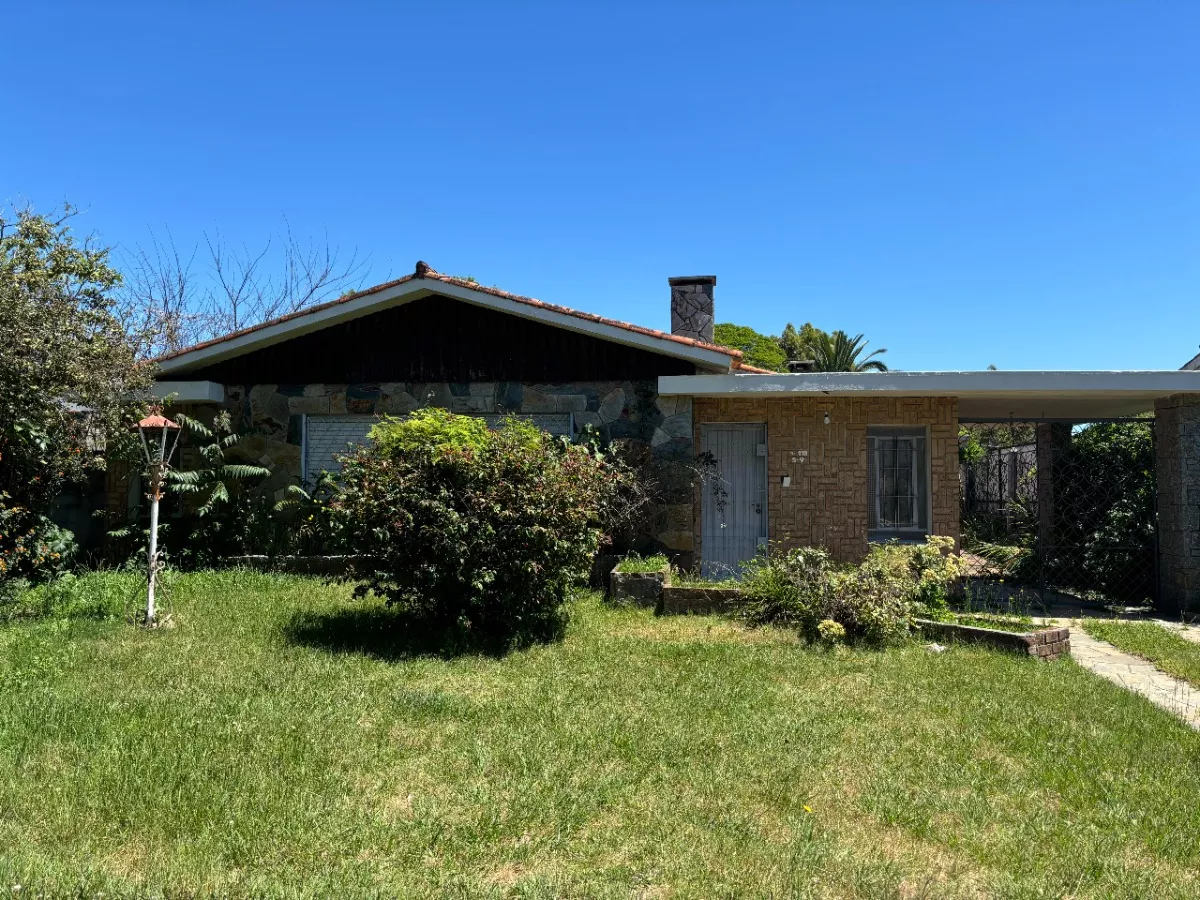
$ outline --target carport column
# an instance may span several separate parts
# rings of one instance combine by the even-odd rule
[[[1058,457],[1071,438],[1071,425],[1062,423],[1038,423],[1036,427],[1036,480],[1039,522],[1038,535],[1039,545],[1043,547],[1053,547],[1056,541],[1055,484],[1055,472]]]
[[[1155,423],[1159,542],[1159,606],[1163,612],[1200,611],[1200,394],[1176,394],[1155,403]]]

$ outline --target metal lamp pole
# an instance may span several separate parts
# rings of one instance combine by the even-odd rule
[[[149,415],[137,423],[149,472],[150,484],[146,495],[150,502],[150,527],[148,557],[148,589],[145,625],[152,626],[156,619],[156,581],[159,568],[158,551],[158,529],[159,507],[163,492],[164,477],[179,437],[180,426],[161,415],[161,409],[152,408]]]

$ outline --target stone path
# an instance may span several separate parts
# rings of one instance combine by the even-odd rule
[[[1200,690],[1194,690],[1187,682],[1160,671],[1151,663],[1122,651],[1111,644],[1091,637],[1080,626],[1072,626],[1071,631],[1071,656],[1079,664],[1100,676],[1147,698],[1152,702],[1178,716],[1194,729],[1200,729]],[[1200,635],[1193,637],[1189,635],[1188,639],[1200,640]]]

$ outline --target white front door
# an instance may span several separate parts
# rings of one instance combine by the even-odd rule
[[[767,541],[767,465],[765,424],[714,424],[701,424],[701,450],[713,458],[716,466],[702,487],[701,570],[704,577],[721,578],[735,576],[743,563],[753,558]]]

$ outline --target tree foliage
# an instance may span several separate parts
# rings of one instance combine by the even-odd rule
[[[812,361],[817,371],[834,372],[887,371],[887,366],[875,357],[888,352],[883,347],[865,354],[867,343],[861,333],[852,337],[840,330],[828,333],[806,322],[798,329],[789,322],[779,336],[763,334],[747,326],[725,323],[717,324],[714,329],[714,340],[719,344],[741,350],[745,364],[778,372],[787,371],[789,361]]]
[[[787,356],[776,337],[762,334],[749,327],[730,323],[717,323],[714,328],[714,340],[717,344],[739,350],[743,353],[743,362],[749,365],[778,372],[786,371]]]
[[[134,345],[115,312],[115,291],[122,278],[109,263],[109,251],[88,239],[77,241],[69,226],[75,211],[68,207],[58,216],[45,216],[28,209],[0,212],[0,580],[34,573],[53,558],[46,536],[53,533],[45,516],[52,502],[65,485],[82,480],[90,469],[102,467],[101,448],[111,458],[133,449],[128,427],[141,413],[152,373],[136,362]]]
[[[883,361],[873,358],[887,352],[886,348],[880,348],[863,355],[867,347],[867,343],[861,333],[851,337],[840,329],[828,334],[823,333],[814,339],[809,348],[816,370],[822,372],[857,372],[872,371],[885,372],[889,369]]]
[[[516,419],[491,432],[478,420],[430,407],[404,420],[386,418],[372,430],[372,446],[357,449],[345,458],[341,491],[333,498],[334,513],[362,562],[364,584],[425,626],[468,644],[497,649],[555,637],[564,625],[563,605],[569,585],[585,577],[600,545],[612,505],[618,502],[629,473],[617,461],[585,445],[570,445]]]

